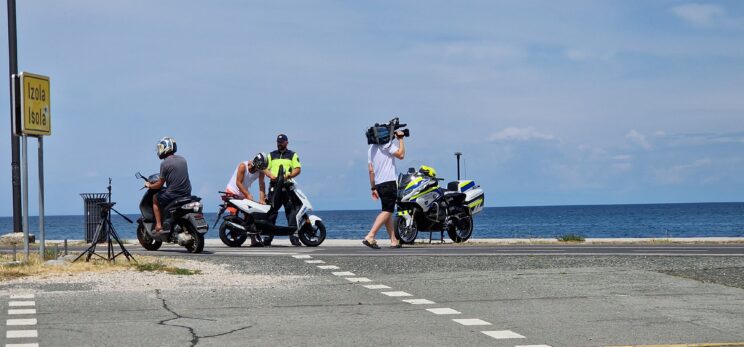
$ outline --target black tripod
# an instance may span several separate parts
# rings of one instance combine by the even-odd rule
[[[101,210],[100,214],[101,220],[97,226],[92,242],[91,246],[72,261],[76,261],[86,254],[86,263],[90,260],[91,256],[95,255],[110,262],[115,260],[115,258],[123,254],[129,260],[137,261],[126,249],[123,245],[110,219],[112,210],[131,224],[133,221],[113,208],[116,202],[111,202],[111,178],[109,178],[109,184],[107,188],[108,192],[108,202],[103,202],[97,203]],[[107,244],[107,257],[95,253],[98,241],[101,237],[101,233],[106,233],[105,240]],[[114,248],[112,243],[112,239],[116,241],[121,249],[121,252],[115,253]]]

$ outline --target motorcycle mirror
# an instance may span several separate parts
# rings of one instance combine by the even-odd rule
[[[140,172],[137,172],[135,175],[136,178],[139,179],[144,179],[144,177],[142,176]]]

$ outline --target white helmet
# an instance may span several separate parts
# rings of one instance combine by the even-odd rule
[[[170,137],[163,137],[157,144],[157,152],[159,159],[163,159],[170,154],[177,152],[177,147],[175,139]]]

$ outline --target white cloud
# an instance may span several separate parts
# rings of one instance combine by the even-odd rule
[[[540,132],[531,127],[525,128],[510,127],[505,129],[491,135],[489,140],[496,141],[519,141],[542,140],[553,140],[557,138],[550,134]]]
[[[646,149],[650,149],[652,147],[650,143],[648,141],[645,135],[641,133],[634,129],[631,129],[625,136],[625,138],[636,144],[637,144]]]
[[[605,61],[610,61],[613,57],[614,53],[610,52],[604,52],[606,53],[599,52],[595,52],[583,49],[571,48],[564,50],[563,55],[568,59],[575,62],[583,62],[596,60]]]
[[[720,6],[708,4],[699,4],[691,3],[677,6],[672,9],[673,13],[682,19],[694,25],[701,26],[711,26],[722,20],[726,20],[726,10]]]
[[[709,158],[705,158],[696,160],[692,163],[677,165],[668,168],[656,169],[655,173],[657,180],[663,184],[677,184],[685,182],[690,175],[698,169],[711,165],[714,162]]]
[[[445,56],[450,57],[462,58],[478,60],[499,61],[499,62],[520,60],[525,56],[525,52],[521,49],[517,47],[502,45],[472,44],[474,43],[459,43],[447,45],[444,49]]]

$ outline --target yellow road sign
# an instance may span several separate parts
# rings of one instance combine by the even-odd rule
[[[49,77],[45,76],[32,74],[27,72],[20,73],[21,85],[21,117],[22,133],[26,135],[51,135],[51,119],[50,82]]]

